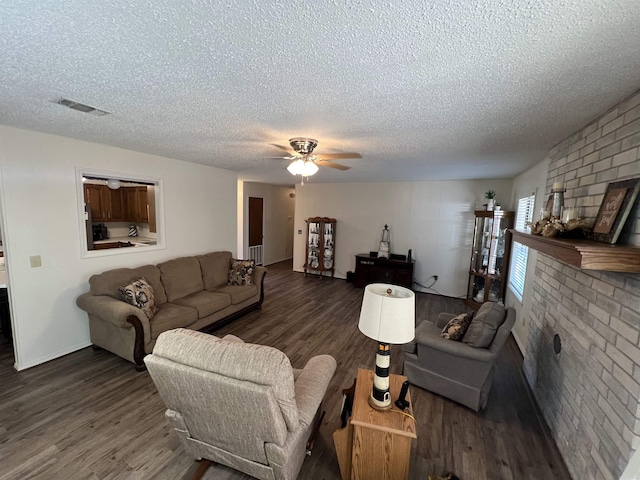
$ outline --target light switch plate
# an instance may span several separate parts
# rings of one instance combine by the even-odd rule
[[[31,268],[41,267],[41,256],[37,255],[38,256],[30,256],[30,262]]]

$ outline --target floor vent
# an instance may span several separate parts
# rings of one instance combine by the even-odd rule
[[[97,116],[102,116],[112,114],[110,112],[71,100],[62,98],[54,102],[60,105],[67,107],[80,112],[87,113]]]

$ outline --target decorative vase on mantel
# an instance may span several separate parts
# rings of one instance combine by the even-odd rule
[[[495,206],[495,199],[491,198],[493,199],[487,199],[487,211],[493,211]]]

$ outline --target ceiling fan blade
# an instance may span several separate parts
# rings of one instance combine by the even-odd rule
[[[343,159],[358,158],[362,158],[362,155],[358,153],[352,152],[348,153],[321,153],[315,154],[320,158],[329,160],[334,159]]]
[[[316,165],[328,167],[340,170],[348,170],[351,168],[350,167],[335,163],[325,160],[315,160],[314,162]]]
[[[285,146],[277,144],[272,143],[269,145],[271,145],[280,149],[284,150],[288,152],[290,152],[292,151],[290,147]]]

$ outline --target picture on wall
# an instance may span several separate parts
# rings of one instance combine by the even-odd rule
[[[616,243],[637,197],[640,189],[640,177],[635,179],[613,182],[608,184],[605,194],[592,230],[592,238],[597,241],[613,244]]]

